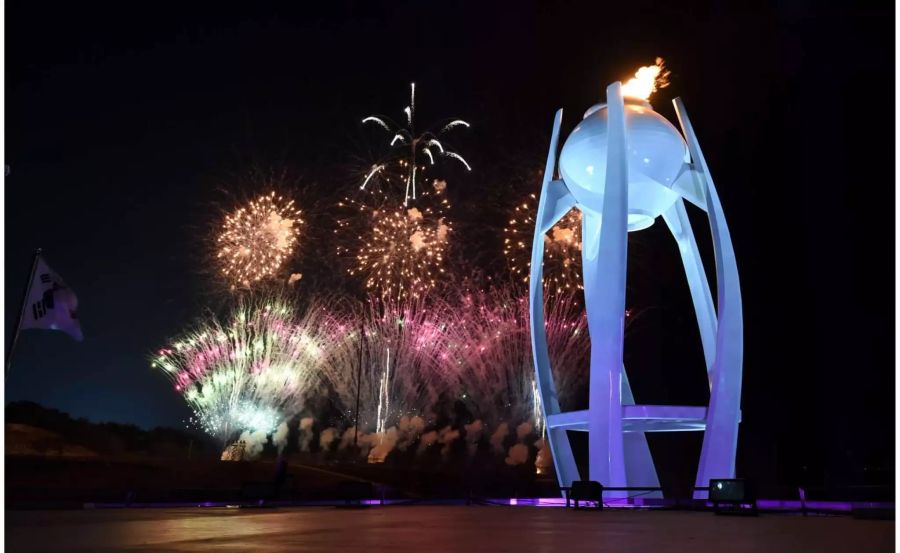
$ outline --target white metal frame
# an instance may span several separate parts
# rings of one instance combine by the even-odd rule
[[[608,135],[605,186],[601,206],[580,206],[562,178],[555,179],[562,109],[556,112],[537,214],[531,261],[530,288],[530,323],[538,389],[547,426],[549,444],[561,486],[570,486],[579,476],[566,430],[589,431],[589,478],[610,487],[660,486],[644,433],[649,431],[705,431],[695,486],[706,487],[711,478],[734,478],[740,407],[743,349],[742,303],[735,255],[719,197],[683,103],[677,98],[673,101],[688,149],[681,174],[671,187],[681,197],[662,216],[678,245],[692,298],[702,341],[710,389],[709,406],[635,405],[623,364],[628,198],[629,179],[626,146],[625,106],[619,82],[607,87]],[[591,339],[589,409],[562,413],[552,375],[544,324],[542,275],[545,233],[574,206],[583,214],[583,267],[585,302]],[[717,301],[715,306],[683,200],[687,199],[708,214],[716,263]],[[694,497],[705,498],[707,493],[698,490]]]

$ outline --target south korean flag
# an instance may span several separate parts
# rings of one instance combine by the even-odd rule
[[[82,341],[83,337],[77,315],[77,298],[72,290],[68,288],[58,274],[51,270],[44,260],[39,256],[36,263],[35,270],[24,309],[21,329],[47,329],[63,331],[78,341]]]

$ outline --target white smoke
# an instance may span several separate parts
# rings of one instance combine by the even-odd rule
[[[557,241],[563,241],[569,243],[574,243],[576,239],[575,232],[575,228],[567,228],[556,226],[551,231],[552,236],[552,240]]]
[[[240,435],[239,440],[244,443],[244,458],[249,459],[254,459],[262,452],[267,440],[267,435],[265,431],[261,430],[255,432],[245,431]]]
[[[423,248],[427,246],[425,236],[422,230],[416,230],[409,238],[412,248],[417,252]]]
[[[539,474],[540,473],[544,473],[552,466],[552,460],[549,449],[547,446],[548,445],[546,440],[542,438],[536,441],[534,445],[537,449],[537,453],[535,461],[535,466]]]
[[[464,425],[465,435],[465,439],[467,447],[467,452],[470,457],[474,456],[477,450],[478,444],[481,440],[483,434],[484,426],[483,422],[479,419],[469,424]]]
[[[278,453],[281,454],[288,442],[289,428],[286,422],[282,422],[275,431],[272,436],[272,442],[275,447],[277,447]]]
[[[515,466],[523,464],[527,462],[529,454],[528,446],[522,443],[517,443],[511,447],[505,460],[506,465]]]
[[[453,442],[460,437],[460,431],[453,429],[448,425],[440,431],[438,441],[444,446],[441,451],[442,456],[446,457],[449,453]]]
[[[320,433],[319,444],[322,451],[327,451],[331,448],[333,443],[337,437],[339,433],[338,429],[333,427],[329,427],[324,430]]]
[[[369,462],[383,462],[397,444],[399,437],[397,427],[389,427],[386,431],[378,433],[373,433],[366,436],[366,441],[372,449],[368,452],[368,458]]]
[[[425,432],[421,437],[417,453],[421,453],[428,447],[436,443],[439,435],[437,431],[431,430],[433,431]]]
[[[222,461],[239,461],[243,460],[241,456],[243,449],[238,441],[228,445],[222,453],[220,459]]]
[[[533,425],[529,422],[524,422],[516,427],[516,433],[518,440],[522,441],[531,433],[533,429]]]
[[[351,426],[345,430],[341,437],[341,440],[338,446],[339,451],[351,446],[356,442],[356,444],[362,451],[363,455],[367,454],[370,444],[365,431],[360,430],[357,435],[355,426]]]
[[[503,421],[496,429],[490,437],[490,443],[492,448],[496,453],[501,454],[505,452],[504,442],[509,433],[509,427],[507,423]]]
[[[437,234],[436,238],[438,242],[442,242],[446,241],[449,230],[449,226],[443,222],[443,218],[438,221]]]
[[[270,234],[272,239],[274,239],[278,249],[283,250],[288,247],[290,239],[292,235],[292,229],[294,221],[291,219],[283,218],[276,212],[272,211],[265,226],[266,231]]]
[[[309,447],[313,437],[313,425],[314,421],[313,417],[304,417],[300,419],[298,430],[299,429],[298,445],[301,451],[309,451]]]
[[[421,211],[417,208],[413,207],[408,209],[407,213],[410,220],[419,220],[423,218]]]
[[[401,451],[405,451],[410,445],[412,445],[419,436],[424,431],[425,423],[424,419],[418,416],[409,417],[407,416],[401,416],[398,429],[399,437],[397,446]]]

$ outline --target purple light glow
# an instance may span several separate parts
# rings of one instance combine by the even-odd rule
[[[895,504],[891,502],[858,502],[836,501],[806,501],[805,506],[806,510],[815,511],[849,512],[855,509],[895,509]],[[640,509],[669,507],[677,505],[673,500],[634,497],[625,499],[619,498],[609,498],[604,500],[604,506],[611,508]],[[496,502],[516,506],[545,507],[566,507],[565,499],[558,497],[547,497],[545,498],[512,498],[492,500]],[[756,506],[761,510],[772,511],[798,511],[803,510],[803,503],[799,500],[759,499]],[[712,508],[713,504],[709,502],[702,502],[706,508]]]

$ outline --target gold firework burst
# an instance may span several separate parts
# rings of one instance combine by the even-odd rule
[[[545,252],[543,282],[548,294],[583,289],[580,271],[581,267],[581,212],[573,209],[564,216],[544,237]],[[516,205],[508,224],[504,229],[504,253],[514,277],[524,282],[529,280],[531,251],[537,206],[537,197],[531,193],[525,200]]]
[[[441,193],[443,189],[437,180],[433,192],[420,193],[420,203],[412,208],[382,195],[370,195],[367,200],[344,199],[338,207],[353,209],[353,216],[338,221],[338,231],[351,240],[338,247],[338,256],[353,258],[354,263],[348,273],[364,277],[367,288],[384,298],[395,299],[419,296],[422,292],[435,287],[444,271],[445,255],[452,226],[443,214],[449,207],[448,201]],[[356,236],[349,236],[356,228],[360,225]]]
[[[232,288],[241,287],[247,288],[264,279],[275,275],[295,250],[299,240],[300,227],[303,223],[300,210],[295,207],[293,201],[272,193],[260,196],[226,216],[217,239],[217,257],[221,264],[221,272],[231,284]]]

